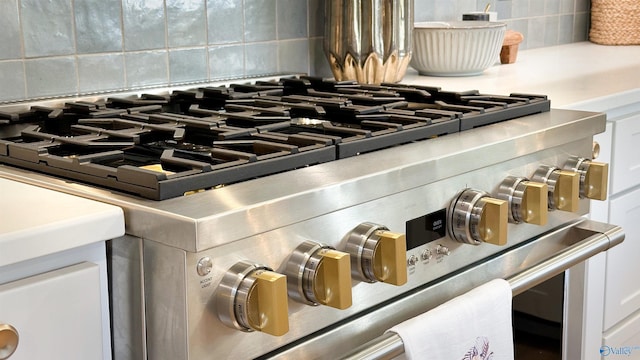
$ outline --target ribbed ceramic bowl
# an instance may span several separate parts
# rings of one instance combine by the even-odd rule
[[[413,41],[413,52],[410,65],[422,75],[437,76],[469,76],[481,74],[485,70],[495,64],[498,60],[506,29],[506,24],[498,22],[476,21],[450,21],[448,22],[422,22],[414,24]]]

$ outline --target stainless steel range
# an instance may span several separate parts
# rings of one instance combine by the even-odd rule
[[[492,278],[513,278],[518,292],[622,241],[624,235],[619,227],[584,220],[591,199],[604,199],[607,192],[607,165],[592,160],[592,135],[604,131],[604,114],[551,109],[546,96],[526,94],[488,95],[475,91],[451,93],[437,88],[390,84],[375,86],[305,77],[285,77],[278,79],[131,94],[5,105],[0,114],[0,176],[119,205],[125,211],[127,236],[111,242],[111,288],[114,358],[185,359],[232,358],[337,358],[379,335],[392,325],[424,311]]]

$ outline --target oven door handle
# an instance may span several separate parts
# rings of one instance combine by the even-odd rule
[[[609,249],[621,243],[625,236],[621,228],[617,226],[589,220],[585,220],[574,226],[578,229],[584,229],[586,234],[592,234],[546,259],[506,279],[510,285],[514,296],[519,294],[561,273],[601,252]],[[357,348],[353,352],[342,358],[344,360],[378,360],[391,359],[404,353],[404,346],[400,336],[392,332],[387,332]]]
[[[577,224],[575,228],[595,231],[596,233],[570,246],[564,250],[537,264],[506,279],[509,283],[512,289],[513,296],[520,294],[529,289],[545,281],[598,254],[622,243],[625,237],[621,227],[589,220]]]

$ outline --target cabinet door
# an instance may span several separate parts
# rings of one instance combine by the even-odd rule
[[[636,359],[640,358],[640,312],[638,312],[626,319],[608,331],[603,334],[602,346],[599,350],[602,355],[602,359],[612,358],[613,359]]]
[[[610,223],[618,225],[624,229],[625,237],[623,243],[607,251],[605,298],[604,329],[606,330],[624,318],[628,316],[640,308],[640,282],[638,278],[640,271],[640,261],[638,257],[640,253],[640,188],[619,197],[615,197],[610,200]]]
[[[99,266],[88,261],[72,266],[0,285],[0,323],[12,325],[17,331],[19,336],[18,345],[10,360],[50,359],[55,360],[85,360],[102,359],[102,321],[100,303],[100,285]]]
[[[613,172],[611,176],[611,186],[610,193],[615,194],[639,184],[640,184],[640,152],[640,114],[635,114],[615,121],[613,143],[613,154],[614,158]]]

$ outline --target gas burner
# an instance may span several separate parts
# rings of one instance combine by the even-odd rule
[[[482,94],[477,91],[447,92],[439,88],[398,84],[362,85],[348,81],[341,82],[313,77],[296,77],[225,86],[211,86],[175,91],[166,95],[112,96],[96,101],[79,100],[67,102],[58,107],[32,105],[26,112],[0,112],[0,162],[123,191],[156,200],[179,196],[190,191],[232,183],[449,134],[549,110],[550,103],[546,96],[519,94],[504,96]]]

